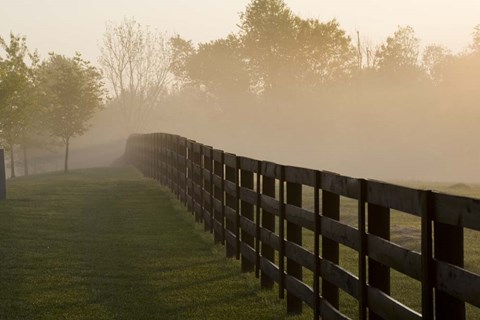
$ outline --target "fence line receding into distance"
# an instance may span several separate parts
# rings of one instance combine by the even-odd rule
[[[138,168],[144,175],[155,179],[172,190],[176,196],[194,215],[197,222],[204,224],[205,230],[213,233],[214,241],[226,245],[226,256],[241,259],[241,271],[255,273],[264,288],[273,288],[274,282],[278,284],[280,298],[286,297],[288,313],[300,313],[304,303],[313,309],[314,319],[348,319],[339,309],[339,289],[358,300],[358,319],[465,319],[465,302],[480,308],[480,276],[464,268],[464,228],[480,231],[480,200],[423,190],[419,190],[378,181],[353,178],[334,173],[284,165],[234,155],[177,135],[153,133],[129,136],[124,157],[128,163]],[[417,216],[421,222],[421,251],[416,252],[390,241],[390,210]],[[421,313],[411,309],[393,298],[390,293],[390,268],[421,282]],[[339,261],[340,244],[358,252],[358,277],[341,267]],[[356,227],[340,221],[340,200],[343,196],[358,202]],[[302,208],[303,187],[313,188],[313,209]],[[302,230],[309,230],[313,235],[313,251],[302,244]],[[304,282],[303,269],[313,272],[313,287]]]

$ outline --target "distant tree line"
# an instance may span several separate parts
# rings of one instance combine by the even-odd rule
[[[111,23],[105,32],[100,61],[110,88],[114,93],[111,103],[121,109],[130,132],[143,130],[155,111],[165,106],[180,113],[187,104],[196,115],[220,114],[223,121],[234,123],[244,115],[261,112],[278,114],[316,110],[347,104],[363,107],[375,105],[391,108],[410,103],[417,105],[454,101],[457,107],[475,104],[480,97],[476,84],[480,76],[480,25],[473,29],[472,44],[460,54],[452,54],[447,48],[435,44],[426,46],[423,50],[413,28],[409,26],[400,27],[382,43],[374,45],[359,32],[351,39],[336,20],[324,22],[314,19],[305,19],[294,14],[282,0],[252,0],[240,15],[238,31],[223,38],[196,45],[178,35],[167,39],[165,35],[143,28],[134,19],[127,19],[116,25]]]
[[[472,43],[469,48],[460,54],[454,55],[445,47],[437,45],[428,45],[421,53],[419,40],[411,26],[400,27],[380,45],[373,47],[366,41],[362,40],[358,32],[357,39],[351,39],[335,20],[322,22],[317,19],[304,19],[294,14],[282,0],[252,0],[240,17],[239,31],[224,38],[194,46],[192,42],[177,36],[171,39],[173,50],[173,64],[172,71],[183,89],[189,86],[201,88],[209,96],[220,102],[224,99],[235,101],[237,96],[253,95],[270,99],[276,102],[289,101],[289,97],[296,97],[300,93],[319,92],[339,84],[346,87],[352,87],[361,83],[369,82],[375,85],[387,83],[401,88],[402,83],[429,83],[439,87],[453,85],[469,87],[469,83],[475,83],[480,78],[480,25],[474,28]]]
[[[6,148],[10,156],[10,176],[15,178],[15,150],[18,146],[23,152],[24,173],[28,176],[28,150],[33,147],[49,148],[58,144],[63,144],[65,148],[65,156],[64,171],[68,172],[68,157],[71,138],[84,134],[88,127],[87,121],[102,107],[105,95],[101,73],[79,54],[69,57],[53,53],[49,55],[48,59],[41,61],[37,53],[29,51],[25,37],[11,34],[9,40],[0,38],[0,71],[0,141]]]
[[[374,118],[380,114],[412,114],[413,109],[452,108],[466,111],[475,109],[480,99],[478,84],[480,77],[480,25],[473,28],[471,45],[456,55],[443,46],[433,44],[422,48],[413,28],[409,26],[400,27],[382,43],[374,45],[359,31],[352,39],[335,19],[327,22],[302,18],[292,12],[283,0],[252,0],[239,16],[238,31],[223,38],[197,44],[178,35],[171,37],[141,25],[133,19],[125,19],[119,23],[109,23],[104,34],[99,61],[100,69],[95,68],[78,54],[71,58],[52,53],[47,60],[41,61],[37,54],[28,50],[25,38],[11,34],[9,42],[1,38],[0,69],[0,140],[10,152],[11,162],[14,164],[15,148],[22,150],[26,173],[28,151],[31,146],[63,144],[65,148],[65,171],[68,171],[68,155],[71,138],[86,133],[88,121],[105,101],[104,80],[110,96],[108,107],[121,115],[126,133],[138,132],[154,128],[159,116],[168,114],[170,123],[184,124],[182,134],[189,135],[197,128],[199,133],[207,124],[216,123],[210,130],[226,130],[239,133],[256,130],[264,132],[294,121],[300,129],[309,128],[317,136],[325,133],[340,117],[353,113],[353,121],[361,121],[359,115]],[[436,116],[423,111],[420,120],[408,119],[420,123]],[[13,164],[10,175],[15,176]]]

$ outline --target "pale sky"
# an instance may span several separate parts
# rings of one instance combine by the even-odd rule
[[[176,33],[197,43],[217,39],[237,30],[238,15],[250,1],[244,0],[231,1],[227,0],[114,0],[86,0],[82,1],[68,0],[0,0],[0,35],[5,38],[10,31],[27,36],[29,47],[38,49],[43,58],[50,51],[70,55],[77,51],[81,52],[85,58],[95,62],[99,54],[99,47],[107,20],[120,21],[124,17],[135,17],[138,22],[171,34]],[[394,32],[398,25],[411,25],[415,30],[423,45],[434,43],[443,44],[457,53],[469,44],[473,27],[480,23],[480,0],[404,0],[400,1],[378,0],[340,0],[332,1],[308,0],[285,0],[293,12],[305,18],[310,17],[326,21],[336,18],[347,32],[353,37],[357,29],[375,45]]]

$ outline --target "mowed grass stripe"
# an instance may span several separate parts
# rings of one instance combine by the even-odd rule
[[[0,203],[0,319],[277,319],[285,317],[284,302],[276,298],[276,291],[260,291],[258,280],[251,274],[240,274],[238,261],[224,259],[224,247],[213,245],[210,235],[202,232],[182,206],[167,191],[151,180],[142,178],[133,168],[101,168],[73,171],[69,174],[49,174],[16,179],[8,182],[9,200]],[[300,318],[311,318],[308,312]]]

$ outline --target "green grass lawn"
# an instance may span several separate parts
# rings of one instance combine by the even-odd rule
[[[285,318],[285,302],[277,299],[277,287],[272,291],[260,290],[259,281],[251,274],[241,274],[239,261],[224,258],[224,247],[213,244],[212,235],[204,232],[202,226],[193,222],[193,218],[168,190],[159,186],[154,180],[142,178],[139,172],[131,168],[101,168],[75,171],[67,175],[55,173],[8,181],[9,200],[0,203],[0,319],[281,319]],[[391,240],[409,249],[420,251],[420,218],[393,211],[391,215]],[[421,284],[392,270],[392,297],[420,312]],[[480,273],[480,240],[478,231],[465,230],[465,263],[468,270]],[[438,189],[445,192],[480,197],[479,185],[405,183],[413,187]],[[341,221],[357,228],[357,202],[341,197]],[[358,274],[358,253],[341,245],[340,265],[354,274]],[[340,310],[353,319],[357,318],[358,302],[343,292],[340,297]],[[304,207],[310,210],[313,204],[313,193],[307,188],[304,192]],[[303,238],[304,245],[313,251],[313,233],[305,230]],[[467,304],[467,319],[480,318],[480,310]],[[304,314],[291,319],[311,319],[313,313],[306,305]],[[304,269],[304,281],[312,285],[312,273]]]
[[[241,274],[238,261],[224,258],[224,247],[214,244],[211,235],[203,232],[190,215],[167,191],[152,180],[144,178],[133,168],[103,168],[74,171],[67,175],[57,173],[41,175],[8,181],[9,200],[0,203],[0,319],[280,319],[285,317],[284,301],[278,300],[276,291],[261,291],[259,281],[252,274]],[[299,319],[312,317],[308,312]]]

